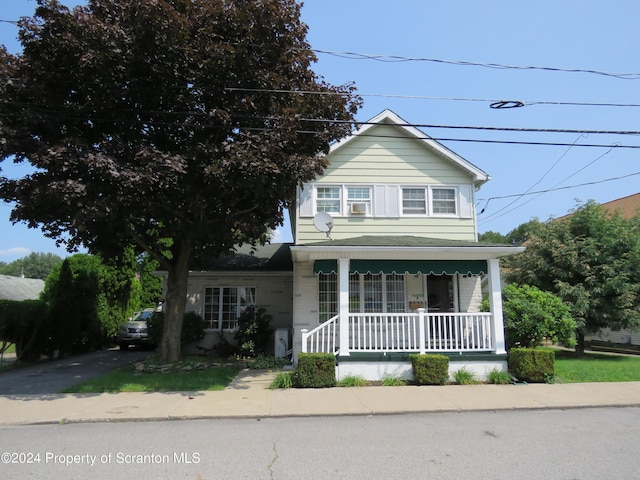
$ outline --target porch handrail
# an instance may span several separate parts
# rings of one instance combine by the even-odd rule
[[[340,350],[340,319],[338,314],[310,331],[302,329],[302,352],[307,353],[323,352],[337,354],[352,352],[414,352],[418,353],[435,352],[486,352],[494,350],[492,330],[492,314],[487,312],[467,313],[462,312],[430,313],[421,310],[417,313],[349,313],[347,325],[348,331],[348,348]]]
[[[302,339],[302,353],[315,353],[324,352],[337,354],[339,347],[339,315],[336,315],[310,331],[306,329],[301,329]]]

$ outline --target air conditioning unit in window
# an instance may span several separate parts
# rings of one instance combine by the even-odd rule
[[[367,212],[367,204],[365,203],[351,203],[350,208],[351,215],[352,214],[366,214]]]

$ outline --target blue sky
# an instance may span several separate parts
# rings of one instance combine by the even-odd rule
[[[567,213],[579,201],[595,200],[602,203],[640,192],[640,149],[623,148],[630,145],[640,145],[639,135],[590,133],[512,132],[434,127],[485,127],[603,131],[639,131],[640,104],[640,63],[636,50],[640,42],[640,2],[629,0],[613,0],[606,2],[540,0],[536,2],[437,0],[307,0],[302,10],[311,46],[319,51],[315,71],[331,83],[338,84],[354,81],[365,102],[357,120],[367,120],[388,107],[410,123],[430,126],[421,129],[492,176],[477,194],[480,232],[491,230],[506,233],[534,217],[542,220]],[[53,252],[62,256],[66,253],[38,231],[8,222],[11,206],[0,203],[0,261],[8,262],[32,252]],[[0,7],[0,20],[13,20],[32,13],[36,3],[31,0],[11,0]],[[18,51],[15,26],[0,21],[0,42],[14,52]],[[526,106],[512,109],[492,109],[488,106],[495,100],[519,100]],[[3,174],[18,175],[24,172],[4,161]],[[344,55],[339,52],[384,56],[377,60]],[[286,224],[276,238],[290,241],[290,229]],[[603,74],[638,74],[629,79]],[[528,67],[538,68],[498,68],[494,65]],[[601,73],[572,72],[568,70],[590,70]],[[490,143],[495,141],[529,143],[525,144]],[[556,189],[536,195],[517,195]],[[420,60],[392,61],[391,57]],[[82,2],[66,0],[65,4],[71,6]],[[451,139],[480,140],[484,142],[455,141]],[[602,145],[606,147],[585,147],[578,144]],[[534,145],[530,143],[552,143],[565,145]]]

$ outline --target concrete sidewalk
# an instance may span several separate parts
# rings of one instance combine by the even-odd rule
[[[241,418],[338,415],[373,415],[426,412],[531,409],[554,409],[623,406],[640,406],[640,382],[555,384],[444,386],[365,387],[313,389],[268,390],[273,374],[266,371],[244,370],[224,391],[196,392],[85,394],[0,395],[0,425],[17,425],[59,423],[194,419],[215,418]]]

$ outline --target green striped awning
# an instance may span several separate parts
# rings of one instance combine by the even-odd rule
[[[394,273],[401,274],[405,273],[412,274],[421,274],[425,275],[432,274],[440,275],[445,274],[468,274],[479,275],[487,272],[487,262],[484,260],[350,260],[350,273],[358,273],[362,274],[371,273],[382,273],[389,274]],[[325,273],[337,272],[337,260],[316,260],[314,263],[314,273]]]

